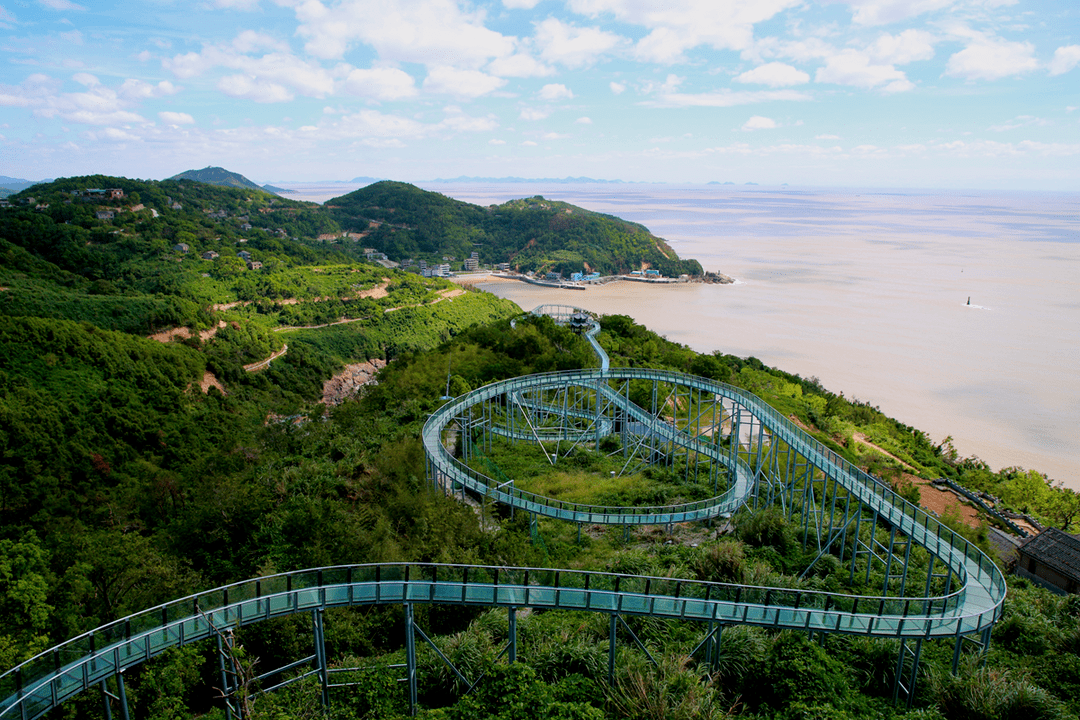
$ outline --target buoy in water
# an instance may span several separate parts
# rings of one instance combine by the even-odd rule
[[[967,303],[968,306],[972,305],[971,304],[970,300],[970,296],[968,296]]]

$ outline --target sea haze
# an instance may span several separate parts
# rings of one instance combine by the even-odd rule
[[[440,183],[430,188],[456,198],[485,205],[536,193],[639,222],[666,239],[678,253],[738,279],[737,285],[690,285],[667,287],[617,284],[585,291],[552,291],[517,283],[492,284],[488,289],[528,309],[546,302],[573,303],[601,313],[626,313],[665,336],[700,351],[752,356],[789,372],[818,377],[827,389],[877,405],[885,413],[929,433],[936,443],[951,435],[961,456],[978,456],[996,468],[1019,466],[1035,469],[1080,490],[1080,318],[1080,196],[1074,194],[849,190],[713,186],[632,185],[520,186]]]

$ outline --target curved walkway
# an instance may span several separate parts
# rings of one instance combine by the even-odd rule
[[[626,614],[895,638],[903,641],[961,637],[979,632],[985,637],[1000,615],[1006,588],[1001,571],[977,547],[816,441],[757,397],[741,389],[689,375],[656,370],[609,368],[520,377],[486,386],[448,403],[431,416],[422,433],[430,471],[523,511],[579,522],[619,524],[653,524],[705,519],[736,510],[757,488],[762,469],[753,470],[745,461],[664,422],[636,406],[610,387],[611,380],[651,380],[676,384],[734,400],[754,414],[774,442],[781,441],[859,502],[857,513],[864,509],[920,545],[947,566],[958,585],[946,594],[926,597],[862,596],[804,590],[747,586],[560,569],[418,564],[360,565],[306,570],[249,580],[184,598],[123,619],[63,643],[0,675],[0,720],[33,720],[76,694],[172,647],[218,636],[229,627],[302,612],[357,605],[418,603],[576,609],[615,615]],[[453,457],[442,444],[443,431],[467,409],[499,395],[524,389],[566,387],[584,385],[666,440],[689,448],[727,466],[734,480],[726,493],[699,503],[658,508],[599,508],[565,503],[497,486]]]

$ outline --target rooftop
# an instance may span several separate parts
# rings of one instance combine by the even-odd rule
[[[1021,546],[1020,552],[1029,556],[1058,572],[1073,578],[1080,578],[1080,539],[1074,536],[1055,528],[1049,528],[1043,532],[1033,537]]]

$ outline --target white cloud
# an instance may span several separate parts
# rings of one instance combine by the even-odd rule
[[[979,35],[964,49],[951,56],[946,66],[945,75],[961,78],[969,81],[978,80],[995,80],[1032,71],[1038,67],[1038,62],[1034,56],[1034,45],[1029,42],[1015,42]]]
[[[571,99],[575,96],[564,84],[546,84],[537,95],[542,99],[548,101],[555,101],[563,99]]]
[[[288,102],[294,99],[293,93],[287,88],[279,83],[264,79],[254,78],[247,75],[232,75],[221,78],[216,85],[219,90],[230,97],[241,98],[260,103]]]
[[[244,54],[249,54],[264,50],[268,50],[283,53],[289,53],[289,47],[287,43],[267,34],[246,29],[238,34],[231,43],[231,47],[237,52]]]
[[[772,119],[767,117],[755,115],[751,117],[742,125],[741,129],[744,131],[749,131],[765,129],[773,129],[777,127],[777,123]]]
[[[441,130],[445,129],[460,132],[487,132],[497,129],[498,123],[493,115],[482,117],[475,117],[467,115],[458,108],[453,106],[445,108],[446,118],[435,127]]]
[[[1003,143],[992,141],[953,141],[934,145],[935,149],[946,155],[961,157],[1000,157],[1007,156],[1036,155],[1054,157],[1067,157],[1080,155],[1080,144],[1048,143],[1033,141],[1024,141],[1017,143]]]
[[[814,80],[819,83],[829,83],[867,88],[881,87],[884,92],[900,92],[913,89],[914,85],[907,79],[905,73],[887,64],[873,64],[866,53],[851,49],[846,49],[827,59],[825,66],[817,69]]]
[[[506,141],[505,140],[497,139],[493,139],[489,140],[489,145],[505,145]]]
[[[418,94],[413,77],[399,68],[387,68],[353,69],[343,81],[343,87],[345,91],[353,95],[372,98],[378,100],[396,100],[412,97]]]
[[[117,93],[125,99],[136,100],[167,96],[178,93],[180,89],[168,81],[161,81],[156,85],[137,79],[126,79],[119,89]]]
[[[624,84],[612,81],[608,84],[613,94],[618,95],[622,93],[626,90],[626,86]]]
[[[535,41],[541,49],[541,57],[550,62],[558,63],[571,68],[583,67],[593,64],[603,55],[623,43],[623,38],[615,34],[596,28],[582,28],[566,24],[555,18],[549,18],[536,25]]]
[[[1034,126],[1039,127],[1051,124],[1047,120],[1033,116],[1027,115],[1021,115],[1008,122],[988,127],[990,131],[1002,132],[1020,128]]]
[[[528,147],[534,147],[538,145],[536,142],[527,140],[522,142],[521,141],[520,145]]]
[[[878,25],[899,22],[922,14],[949,7],[956,0],[842,0],[853,9],[853,22],[858,25]]]
[[[335,86],[333,74],[316,62],[302,59],[285,50],[281,42],[267,35],[247,31],[239,34],[229,45],[206,45],[200,53],[191,52],[163,60],[162,65],[180,78],[188,78],[204,74],[217,67],[228,68],[239,73],[219,80],[218,87],[231,96],[248,98],[260,102],[278,102],[291,100],[295,94],[319,98],[332,94]],[[257,58],[248,54],[265,49],[274,50]]]
[[[727,90],[711,93],[688,94],[678,93],[661,94],[654,100],[643,102],[643,105],[653,107],[728,107],[774,101],[807,101],[813,98],[809,94],[792,90],[782,90],[734,92]]]
[[[452,65],[458,68],[478,69],[489,60],[514,55],[516,39],[484,27],[485,15],[483,10],[467,11],[455,0],[381,0],[376,7],[368,0],[342,0],[328,7],[320,0],[299,0],[294,6],[299,25],[297,34],[307,39],[306,49],[311,55],[325,59],[341,58],[352,45],[359,42],[372,46],[382,61],[420,63],[430,66]]]
[[[594,17],[609,13],[620,21],[650,29],[649,33],[636,44],[635,54],[639,60],[666,63],[680,62],[685,52],[700,45],[707,45],[717,49],[743,50],[752,44],[754,25],[773,18],[782,10],[801,4],[800,0],[756,0],[752,3],[741,0],[668,0],[664,3],[648,2],[644,0],[569,0],[569,5],[574,11]]]
[[[562,134],[553,132],[548,132],[543,135],[541,139],[550,140],[557,140],[569,138],[570,136],[566,134]]]
[[[554,74],[555,70],[549,66],[542,63],[527,53],[519,52],[513,55],[497,58],[491,61],[487,67],[489,73],[502,77],[542,77]]]
[[[14,15],[0,5],[0,25],[15,24],[17,21]]]
[[[551,115],[551,110],[546,108],[523,108],[520,113],[519,118],[529,121],[538,121],[546,118]]]
[[[839,140],[840,138],[839,136],[831,134],[822,134],[815,136],[815,139],[820,140]]]
[[[836,53],[836,48],[819,38],[812,37],[796,41],[788,41],[773,37],[766,37],[757,41],[741,53],[742,59],[758,62],[768,58],[788,58],[798,62],[807,62],[826,58]]]
[[[151,53],[147,50],[143,50],[134,57],[141,62],[145,62],[149,61],[152,57]]]
[[[70,44],[77,45],[84,45],[82,32],[76,30],[60,33],[61,39]]]
[[[591,125],[594,122],[588,117],[581,117],[575,120],[575,124]]]
[[[40,5],[52,10],[61,11],[82,11],[86,10],[86,7],[77,4],[68,0],[38,0]]]
[[[504,6],[513,9],[533,9],[539,2],[539,0],[502,0]]]
[[[1057,48],[1051,61],[1048,66],[1049,74],[1053,77],[1068,72],[1080,64],[1080,45],[1071,45]]]
[[[189,114],[180,112],[162,111],[157,114],[163,122],[174,125],[193,124],[196,120]]]
[[[810,76],[806,73],[786,64],[777,61],[756,67],[737,76],[734,80],[740,83],[767,85],[771,87],[783,87],[804,84],[809,82]]]
[[[431,69],[424,81],[423,88],[431,92],[449,94],[462,99],[471,99],[490,93],[506,84],[506,80],[475,70],[461,70],[447,66],[439,66]]]
[[[32,75],[18,86],[0,86],[0,106],[24,107],[30,109],[35,117],[58,118],[67,122],[105,126],[144,124],[148,122],[144,117],[131,109],[134,104],[143,99],[173,94],[178,90],[171,83],[165,82],[154,85],[138,80],[128,79],[118,89],[104,86],[97,77],[88,73],[77,73],[72,79],[84,87],[84,91],[69,93],[60,92],[61,82],[41,73]]]
[[[236,10],[249,11],[257,9],[259,5],[259,0],[213,0],[214,7],[225,9],[232,9]]]
[[[934,48],[935,37],[929,32],[913,29],[908,29],[894,36],[884,32],[866,49],[870,56],[881,63],[902,65],[917,61],[927,60],[933,58],[935,53]]]

